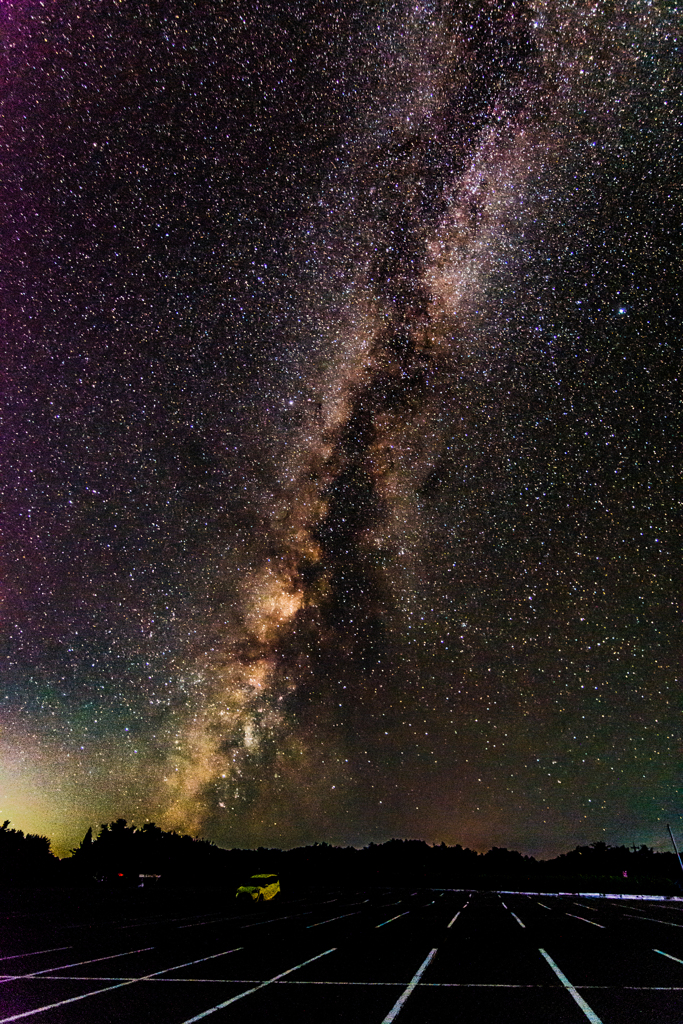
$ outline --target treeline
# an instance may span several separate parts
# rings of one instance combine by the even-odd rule
[[[324,843],[295,849],[225,850],[210,842],[160,828],[152,822],[137,828],[122,818],[101,826],[96,837],[89,828],[78,848],[61,861],[51,854],[49,839],[10,829],[7,821],[0,829],[0,861],[3,881],[19,883],[190,886],[217,885],[233,890],[253,873],[278,872],[285,893],[322,887],[411,886],[542,891],[609,891],[675,895],[683,892],[683,874],[674,853],[658,853],[647,847],[608,846],[601,841],[544,861],[496,846],[483,855],[461,846],[431,845],[421,841],[395,840],[358,849],[334,847]]]
[[[0,880],[5,881],[36,879],[51,880],[56,876],[60,863],[58,858],[51,852],[49,838],[25,832],[10,827],[10,821],[6,819],[0,827]]]

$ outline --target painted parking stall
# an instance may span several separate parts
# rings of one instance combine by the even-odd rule
[[[328,1024],[352,1019],[369,1024],[424,1024],[441,1018],[469,1022],[500,1018],[515,1024],[547,1024],[548,1020],[578,1024],[651,1024],[652,1020],[679,1019],[683,996],[683,913],[677,902],[618,900],[594,896],[385,889],[380,892],[338,893],[263,906],[246,915],[227,905],[212,912],[141,916],[138,934],[102,924],[98,932],[67,919],[42,937],[35,921],[12,927],[13,950],[6,931],[0,961],[0,1024],[23,1020],[59,1024],[82,1024],[84,1017],[156,1024],[190,1024],[201,1020],[246,1022],[276,1016],[322,1019]],[[125,934],[143,938],[143,943],[125,945]],[[73,941],[59,944],[60,932]]]

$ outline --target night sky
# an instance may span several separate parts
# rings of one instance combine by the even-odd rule
[[[64,854],[89,827],[119,817],[186,831],[226,846],[292,846],[318,841],[358,845],[399,837],[552,855],[589,841],[668,846],[667,821],[680,830],[681,548],[682,9],[670,0],[482,0],[403,2],[215,0],[7,0],[1,5],[0,182],[2,295],[0,817],[49,836]]]

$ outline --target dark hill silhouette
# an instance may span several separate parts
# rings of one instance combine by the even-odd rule
[[[683,892],[683,876],[673,853],[658,853],[647,847],[607,846],[603,841],[577,848],[544,862],[498,846],[481,855],[462,846],[430,845],[422,841],[396,839],[359,849],[335,847],[324,843],[290,850],[268,849],[223,849],[205,840],[165,830],[150,822],[138,827],[121,818],[101,826],[96,837],[89,828],[78,848],[60,862],[52,855],[48,838],[10,829],[7,821],[0,829],[0,855],[4,882],[119,885],[218,886],[232,891],[253,873],[279,873],[284,895],[313,887],[417,886],[528,891],[609,891],[674,895]]]

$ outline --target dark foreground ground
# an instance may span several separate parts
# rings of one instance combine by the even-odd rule
[[[185,1024],[190,1021],[247,1022],[294,1020],[327,1024],[352,1021],[356,1024],[431,1024],[435,1022],[530,1024],[648,1024],[683,1021],[683,902],[400,889],[297,894],[244,910],[225,891],[83,890],[4,894],[0,931],[0,1023],[32,1019],[38,1024],[120,1023]]]

